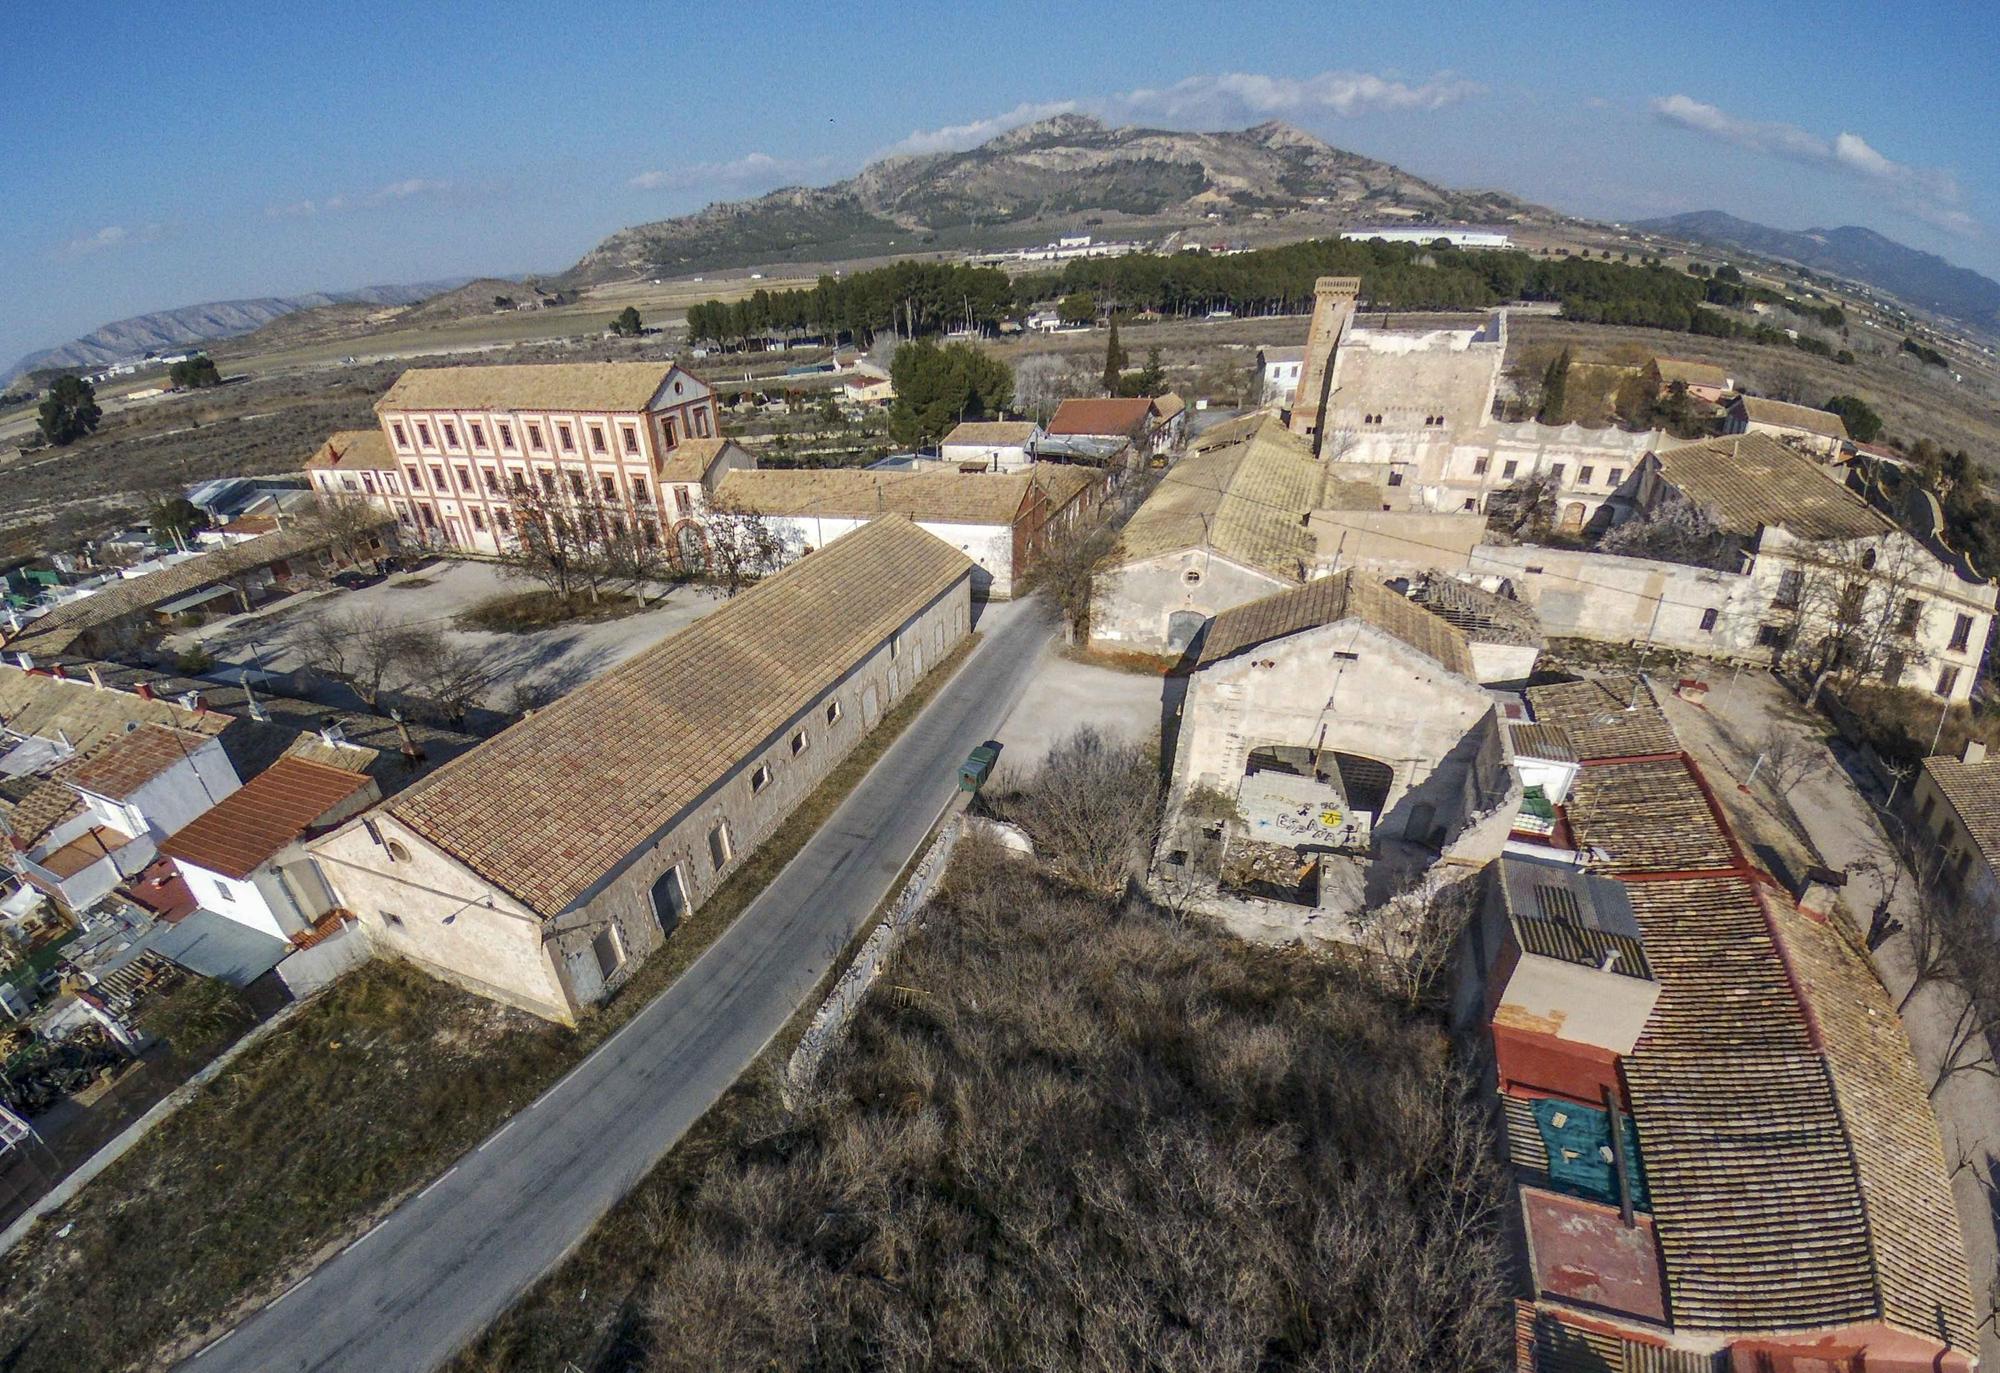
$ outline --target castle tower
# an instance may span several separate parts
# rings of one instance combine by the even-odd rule
[[[1319,447],[1319,434],[1328,399],[1334,367],[1334,357],[1342,334],[1353,313],[1360,286],[1358,277],[1320,277],[1315,283],[1315,302],[1290,421],[1290,430],[1311,440],[1315,453]]]

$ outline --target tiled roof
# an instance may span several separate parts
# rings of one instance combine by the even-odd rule
[[[65,779],[74,786],[120,802],[168,768],[184,761],[215,732],[194,733],[167,728],[157,724],[144,724],[126,734],[115,735],[62,771]]]
[[[1866,1320],[1877,1315],[1874,1269],[1862,1196],[1827,1066],[1816,1050],[1753,887],[1737,876],[1632,883],[1629,894],[1662,993],[1637,1046],[1622,1062],[1669,1284],[1670,1317],[1677,1326],[1698,1329],[1796,1329]]]
[[[1657,455],[1663,478],[1696,506],[1710,511],[1724,531],[1748,536],[1766,527],[1782,527],[1797,538],[1809,540],[1859,538],[1888,532],[1892,524],[1863,499],[1810,460],[1766,433],[1754,433],[1710,439],[1660,450]]]
[[[0,664],[0,722],[10,732],[52,740],[67,738],[71,747],[83,754],[104,741],[123,734],[130,724],[155,724],[206,735],[219,734],[231,724],[226,716],[201,714],[175,703],[164,690],[150,702],[128,691],[100,690],[75,674],[64,680],[39,672],[27,672],[11,664]]]
[[[732,771],[898,629],[972,570],[968,558],[904,519],[892,516],[871,522],[753,587],[705,617],[461,757],[391,803],[392,815],[546,918],[560,913]]]
[[[1653,361],[1663,383],[1681,382],[1686,385],[1700,385],[1718,388],[1727,386],[1729,378],[1725,369],[1718,365],[1692,360],[1655,355]]]
[[[1026,473],[901,472],[830,468],[734,470],[717,485],[717,503],[769,515],[868,518],[884,514],[899,514],[916,521],[1011,526],[1028,492],[1030,479]]]
[[[412,410],[579,411],[626,413],[644,411],[675,369],[673,363],[641,362],[469,365],[407,369],[376,404],[376,411]]]
[[[99,824],[40,858],[38,865],[59,880],[65,880],[94,865],[132,842],[131,838]]]
[[[1278,363],[1303,361],[1306,351],[1303,345],[1285,345],[1261,347],[1260,352],[1266,363]]]
[[[1172,420],[1186,409],[1186,403],[1177,393],[1167,392],[1153,398],[1154,405],[1159,418],[1163,422]]]
[[[1497,888],[1520,946],[1525,952],[1639,979],[1651,978],[1651,969],[1624,889],[1620,884],[1570,866],[1505,856],[1500,859]]]
[[[1431,613],[1440,616],[1461,630],[1471,642],[1539,647],[1545,643],[1535,611],[1520,602],[1496,594],[1456,578],[1439,574],[1429,574],[1413,579],[1408,598]]]
[[[1924,767],[1989,866],[2000,871],[2000,758],[1969,764],[1956,757],[1933,756],[1923,760]]]
[[[1561,726],[1535,723],[1515,722],[1508,729],[1515,756],[1539,760],[1574,763],[1578,761],[1578,754],[1566,731]]]
[[[10,806],[0,807],[15,841],[31,847],[38,843],[64,819],[83,810],[84,803],[71,788],[58,778],[36,779],[22,797]]]
[[[1154,422],[1155,407],[1151,397],[1069,399],[1061,401],[1049,422],[1047,432],[1053,435],[1087,435],[1141,437]]]
[[[1802,430],[1833,438],[1847,439],[1849,435],[1843,420],[1838,414],[1814,408],[1756,396],[1740,396],[1735,403],[1748,421]]]
[[[1122,561],[1136,561],[1176,550],[1206,548],[1251,567],[1297,581],[1316,555],[1316,542],[1304,520],[1320,499],[1323,471],[1302,439],[1289,433],[1273,415],[1261,414],[1217,428],[1194,451],[1173,466],[1127,523],[1120,538]]]
[[[1605,677],[1532,687],[1524,691],[1537,723],[1562,727],[1580,759],[1590,760],[1678,753],[1679,741],[1647,684],[1631,674],[1612,674]]]
[[[1730,870],[1741,862],[1729,836],[1684,757],[1607,762],[1581,769],[1573,785],[1565,809],[1579,845],[1608,855],[1595,866],[1610,873],[1686,873]]]
[[[88,630],[167,603],[179,597],[277,562],[327,547],[328,537],[314,528],[302,526],[236,544],[180,562],[159,571],[115,582],[87,597],[69,602],[30,622],[6,641],[8,645],[39,653],[62,653]],[[394,521],[387,511],[379,511],[380,524]]]
[[[1832,925],[1781,907],[1777,916],[1781,936],[1818,1029],[1851,1142],[1867,1213],[1885,1318],[1910,1330],[1934,1333],[1942,1327],[1957,1348],[1977,1346],[1974,1306],[1967,1278],[1968,1266],[1949,1185],[1947,1165],[1925,1082],[1894,1004],[1860,954]]]
[[[289,756],[278,761],[160,844],[159,854],[238,880],[248,879],[257,868],[347,803],[358,792],[374,790],[370,777]]]
[[[1260,644],[1342,620],[1357,619],[1376,627],[1464,678],[1473,676],[1470,652],[1463,635],[1447,623],[1416,606],[1407,599],[1351,569],[1220,612],[1207,626],[1197,664],[1203,667]]]
[[[370,471],[398,471],[401,466],[380,428],[336,431],[317,449],[304,465],[307,470]]]
[[[966,446],[999,448],[1024,446],[1036,433],[1037,425],[1030,421],[973,421],[960,423],[941,439],[941,446]]]
[[[657,480],[664,482],[692,482],[702,480],[715,459],[734,441],[719,437],[685,438],[665,454],[659,465]]]

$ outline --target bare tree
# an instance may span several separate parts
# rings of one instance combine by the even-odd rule
[[[328,546],[338,550],[350,564],[366,563],[372,571],[379,570],[380,534],[392,521],[382,510],[363,496],[350,492],[318,492],[316,507],[300,520],[301,528],[311,532]]]
[[[786,541],[763,515],[729,503],[712,503],[704,521],[704,535],[700,567],[689,567],[687,571],[705,574],[727,596],[732,597],[761,578],[780,569],[792,552]]]
[[[313,669],[347,684],[370,709],[375,709],[383,693],[411,679],[424,651],[424,637],[405,623],[376,610],[353,610],[316,616],[305,621],[289,636],[289,644]]]
[[[1878,678],[1897,686],[1904,672],[1930,660],[1921,635],[1927,614],[1924,575],[1926,560],[1919,547],[1904,535],[1880,539],[1815,541],[1786,550],[1776,606],[1786,617],[1783,659],[1795,670],[1820,681],[1836,676],[1859,680]]]
[[[1402,1005],[1414,1012],[1432,1005],[1450,972],[1458,940],[1477,910],[1480,888],[1478,880],[1457,875],[1443,869],[1432,869],[1377,907],[1354,917],[1364,945],[1374,956],[1382,983]]]
[[[595,605],[605,584],[613,578],[616,559],[611,547],[610,521],[614,512],[588,491],[568,496],[517,484],[510,496],[515,533],[501,557],[502,569],[510,575],[538,582],[566,606],[574,606],[581,597]]]
[[[1097,379],[1069,356],[1053,353],[1042,353],[1022,357],[1014,366],[1014,403],[1022,412],[1032,416],[1039,422],[1046,421],[1062,400],[1095,394]]]
[[[445,721],[461,726],[470,710],[493,683],[496,675],[489,654],[456,642],[437,627],[408,628],[402,666],[409,688],[435,706]]]
[[[1732,539],[1722,531],[1711,512],[1694,504],[1675,491],[1653,508],[1606,531],[1596,545],[1601,552],[1734,571],[1739,561]]]
[[[1093,728],[1084,726],[1054,744],[1036,772],[1024,781],[1018,793],[995,808],[1027,830],[1043,858],[1061,876],[1091,891],[1114,892],[1142,867],[1157,829],[1160,814],[1157,763],[1140,744],[1112,740]]]
[[[1531,539],[1545,537],[1555,523],[1557,507],[1557,488],[1553,477],[1546,473],[1536,473],[1524,477],[1492,493],[1488,500],[1488,525],[1516,538]]]
[[[1821,742],[1775,723],[1763,735],[1758,746],[1762,763],[1757,775],[1777,797],[1784,798],[1805,782],[1824,775],[1832,770],[1832,760]]]

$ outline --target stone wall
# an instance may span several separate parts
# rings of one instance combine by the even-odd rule
[[[1204,620],[1226,609],[1252,602],[1299,584],[1238,563],[1205,549],[1191,548],[1117,566],[1097,575],[1093,589],[1090,635],[1093,646],[1157,655],[1178,655]],[[1175,616],[1199,617],[1176,621]]]

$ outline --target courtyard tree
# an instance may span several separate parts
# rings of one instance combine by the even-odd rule
[[[1775,602],[1784,614],[1782,660],[1793,669],[1820,682],[1835,676],[1853,680],[1881,679],[1897,685],[1905,669],[1924,665],[1930,656],[1923,643],[1927,555],[1905,535],[1876,540],[1819,540],[1787,549]]]
[[[433,706],[443,722],[461,728],[471,708],[495,680],[496,674],[489,654],[453,639],[437,626],[409,626],[399,666],[407,678],[410,689]]]
[[[1560,424],[1565,421],[1567,409],[1567,385],[1571,362],[1570,350],[1566,347],[1550,363],[1542,376],[1541,397],[1538,418],[1543,424]]]
[[[889,417],[891,435],[897,443],[914,448],[933,444],[960,421],[1000,414],[1013,399],[1013,376],[1006,364],[969,343],[951,343],[941,347],[925,339],[900,345],[895,354],[890,374],[896,394]]]
[[[705,537],[700,544],[701,567],[687,569],[703,573],[729,598],[782,567],[791,551],[773,525],[761,514],[730,503],[718,502],[711,505],[705,520]]]
[[[1109,737],[1087,725],[1055,742],[1038,769],[1001,807],[1006,816],[1020,824],[1035,841],[1038,855],[1061,877],[1090,891],[1107,894],[1121,891],[1127,879],[1143,869],[1160,820],[1158,765],[1141,744]]]
[[[384,693],[408,685],[420,675],[423,661],[432,641],[419,629],[378,609],[356,609],[311,616],[288,634],[287,643],[313,670],[347,685],[370,710],[376,709]]]
[[[1881,434],[1884,425],[1881,416],[1862,398],[1850,395],[1837,395],[1828,399],[1823,408],[1841,417],[1851,437],[1859,443],[1873,443]]]
[[[95,430],[102,416],[92,385],[76,375],[67,374],[55,379],[38,409],[38,426],[46,441],[55,446],[65,446]]]
[[[314,508],[302,518],[301,525],[353,564],[367,564],[371,570],[379,570],[380,534],[390,519],[381,509],[359,494],[339,491],[318,492]]]
[[[510,500],[514,537],[501,554],[500,563],[505,574],[541,584],[565,608],[574,609],[582,599],[596,605],[605,586],[616,577],[616,560],[609,543],[610,511],[590,491],[568,497],[522,484],[511,491]]]
[[[1554,525],[1557,511],[1557,491],[1554,479],[1548,473],[1536,473],[1521,478],[1494,492],[1488,499],[1488,526],[1518,539],[1538,539],[1544,537]]]

